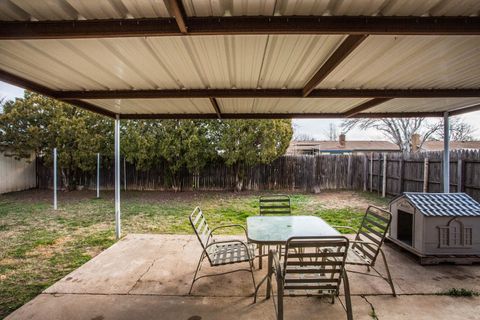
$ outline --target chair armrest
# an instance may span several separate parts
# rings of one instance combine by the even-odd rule
[[[212,229],[211,230],[211,234],[215,233],[213,232],[219,229],[228,228],[238,227],[244,230],[245,236],[247,236],[247,232],[245,227],[243,225],[237,224],[232,224],[228,225],[223,225],[216,227]]]
[[[354,231],[354,233],[356,233],[359,231],[349,226],[331,226],[334,228],[348,229]]]
[[[375,243],[366,241],[356,240],[351,240],[350,243],[359,244],[365,244],[372,245],[380,249],[381,249],[379,245]]]
[[[244,246],[247,254],[249,258],[249,260],[251,260],[256,257],[251,258],[250,251],[248,245],[244,241],[232,239],[233,240],[229,240],[219,241],[213,242],[209,244],[204,248],[204,252],[206,253],[207,249],[210,247],[214,245],[223,244],[234,243],[238,243]]]

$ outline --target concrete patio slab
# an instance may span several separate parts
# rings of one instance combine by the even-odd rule
[[[48,319],[52,320],[69,319],[84,319],[99,320],[116,319],[120,320],[153,319],[177,320],[181,319],[196,320],[216,319],[220,320],[229,319],[275,319],[275,312],[271,300],[252,304],[252,299],[244,297],[204,297],[125,295],[97,295],[73,294],[58,295],[42,294],[17,311],[6,319]],[[306,319],[314,315],[321,315],[323,320],[346,319],[345,312],[340,303],[332,304],[326,301],[315,298],[285,298],[285,319]],[[370,319],[371,308],[361,297],[354,297],[355,319]]]
[[[461,320],[472,320],[480,318],[480,298],[467,298],[443,296],[421,295],[413,295],[411,296],[400,296],[394,299],[397,301],[392,301],[393,298],[386,296],[368,296],[367,299],[374,307],[376,316],[380,319],[389,319],[393,320],[402,319],[438,319]]]
[[[11,315],[6,319],[158,319],[160,314],[162,319],[224,319],[228,318],[247,319],[274,319],[273,303],[260,298],[260,303],[252,304],[253,285],[249,272],[242,272],[198,280],[191,295],[187,294],[201,250],[198,240],[194,236],[178,235],[141,235],[133,234],[126,237],[53,285],[43,293]],[[381,279],[349,273],[350,283],[354,295],[353,304],[355,319],[372,319],[372,307],[379,319],[429,319],[432,314],[437,319],[472,319],[480,313],[479,298],[457,298],[435,295],[452,288],[463,288],[477,290],[480,286],[480,266],[457,266],[451,265],[421,266],[408,254],[394,248],[389,243],[385,249],[399,297],[392,297],[387,283]],[[345,319],[345,313],[340,303],[332,305],[323,299],[320,304],[318,298],[286,298],[286,319],[309,318],[305,315],[321,315],[327,319]],[[239,267],[234,265],[212,269],[205,260],[201,273],[221,272]],[[265,269],[254,271],[257,283],[265,274]],[[382,273],[383,267],[379,259],[378,268]],[[265,287],[260,292],[265,294]]]

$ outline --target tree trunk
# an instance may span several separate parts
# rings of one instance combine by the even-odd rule
[[[237,192],[241,192],[243,188],[244,169],[242,164],[236,164],[235,167],[235,182],[234,191]]]

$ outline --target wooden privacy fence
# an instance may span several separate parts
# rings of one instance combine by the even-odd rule
[[[359,187],[363,178],[362,172],[356,170],[358,161],[362,162],[364,158],[344,155],[324,155],[320,156],[286,156],[278,158],[270,164],[260,165],[245,168],[244,183],[244,190],[295,190],[309,192],[317,192],[328,189],[355,189]],[[198,174],[191,174],[185,170],[178,173],[177,181],[183,190],[231,190],[235,182],[234,170],[221,162],[209,164]],[[145,171],[137,170],[134,165],[122,160],[121,169],[121,187],[130,190],[167,190],[172,188],[172,178],[165,163],[160,163],[154,168]],[[100,170],[100,186],[102,190],[114,188],[114,174],[113,163],[102,162],[102,166]],[[39,165],[38,171],[40,188],[53,188],[53,174],[51,166]],[[96,170],[90,172],[84,172],[76,179],[82,187],[89,189],[96,189]],[[62,181],[58,178],[59,187],[63,188]]]
[[[367,180],[367,190],[373,192],[384,195],[397,195],[403,192],[443,192],[443,152],[430,152],[428,153],[404,154],[400,153],[386,154],[368,154],[369,170]],[[473,151],[459,151],[450,153],[450,192],[465,192],[480,202],[480,153],[478,149]]]
[[[442,180],[442,153],[430,153],[404,154],[400,153],[353,155],[284,156],[277,159],[270,164],[253,166],[245,168],[244,190],[285,190],[311,192],[346,189],[376,192],[380,195],[397,195],[404,191],[419,192],[443,192]],[[480,201],[480,151],[465,151],[463,152],[451,152],[450,174],[451,192],[463,191]],[[190,174],[185,170],[178,173],[177,186],[184,190],[232,190],[235,180],[235,175],[233,169],[220,162],[209,165],[197,174]],[[121,170],[122,188],[130,190],[165,190],[172,189],[172,180],[165,163],[160,163],[154,168],[144,171],[136,170],[135,165],[122,161]],[[104,190],[114,188],[114,176],[113,163],[103,161],[100,173],[100,187]],[[52,188],[52,168],[39,165],[37,169],[39,188]],[[77,179],[80,185],[88,189],[96,189],[96,170],[85,172]]]

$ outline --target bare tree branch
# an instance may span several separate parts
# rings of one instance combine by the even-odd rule
[[[443,120],[432,122],[423,118],[382,118],[380,119],[351,119],[345,120],[342,124],[342,129],[346,132],[350,131],[356,127],[363,130],[370,129],[374,129],[380,132],[389,140],[399,146],[401,151],[408,152],[412,151],[411,140],[413,134],[420,134],[420,147],[428,140],[442,140],[444,135],[443,130]],[[453,141],[462,141],[471,140],[475,129],[470,125],[459,118],[452,118],[450,125],[450,139]]]

